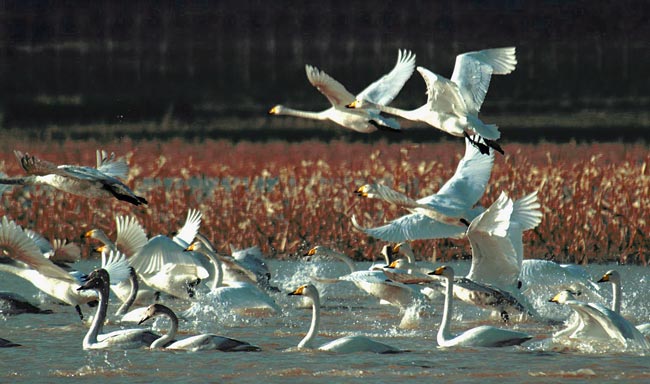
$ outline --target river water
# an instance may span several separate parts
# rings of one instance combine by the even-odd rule
[[[153,351],[145,349],[122,351],[83,351],[81,343],[88,326],[80,322],[73,307],[54,304],[24,280],[2,273],[0,290],[17,292],[42,307],[52,309],[54,313],[46,315],[25,314],[0,318],[0,336],[23,346],[0,349],[0,382],[60,383],[73,379],[84,382],[121,383],[181,382],[186,383],[261,383],[299,382],[304,383],[355,383],[477,382],[486,383],[627,381],[638,383],[650,380],[650,359],[647,352],[621,351],[619,346],[554,341],[549,337],[560,328],[528,320],[505,325],[487,311],[456,302],[453,329],[458,331],[482,324],[510,327],[527,332],[535,338],[522,346],[501,348],[438,348],[436,335],[443,308],[442,295],[434,300],[433,313],[424,314],[414,327],[399,328],[401,317],[397,308],[380,304],[347,281],[332,285],[318,284],[322,298],[322,315],[318,344],[349,334],[361,334],[409,351],[401,354],[381,355],[370,353],[338,354],[326,352],[292,350],[308,331],[311,311],[302,305],[301,297],[287,296],[287,292],[306,282],[311,275],[334,277],[345,272],[344,264],[330,261],[269,261],[275,275],[273,281],[281,290],[274,297],[283,310],[281,314],[269,316],[225,314],[219,317],[194,318],[180,323],[181,333],[209,332],[247,341],[261,347],[263,351],[246,353]],[[634,323],[649,322],[650,316],[648,269],[643,267],[594,265],[587,267],[587,272],[596,280],[608,269],[617,268],[623,277],[624,300],[622,313]],[[568,310],[548,301],[559,288],[551,286],[538,297],[530,298],[538,311],[548,317],[564,319],[571,315]],[[178,311],[188,307],[188,303],[163,298],[164,303]],[[458,274],[467,273],[469,263],[452,263]],[[607,301],[611,296],[611,286],[604,284],[600,292]],[[81,262],[80,270],[91,271],[97,262]],[[164,320],[156,320],[154,329],[164,330],[167,325]],[[105,331],[117,329],[118,325],[106,324]],[[90,316],[94,310],[85,306],[84,313]],[[420,263],[425,268],[433,268],[432,264]],[[111,304],[109,312],[117,305]]]

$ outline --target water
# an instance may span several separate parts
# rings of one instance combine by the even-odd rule
[[[583,346],[549,341],[549,337],[556,328],[533,322],[516,323],[511,327],[531,333],[535,338],[522,347],[494,348],[438,348],[435,340],[442,309],[442,298],[435,300],[435,313],[422,317],[418,326],[412,329],[398,329],[401,317],[397,308],[381,305],[348,282],[327,286],[320,285],[323,308],[318,344],[352,333],[363,334],[411,352],[394,355],[379,355],[370,353],[344,354],[288,350],[299,342],[308,329],[311,311],[300,306],[301,298],[285,294],[305,282],[309,275],[334,276],[346,272],[341,262],[290,262],[271,261],[275,275],[274,283],[283,291],[274,297],[283,309],[281,316],[253,317],[225,313],[218,319],[208,316],[181,323],[180,330],[188,333],[211,332],[247,341],[260,346],[264,351],[255,353],[200,352],[196,353],[142,350],[114,351],[83,351],[81,342],[87,328],[81,323],[72,307],[55,305],[46,300],[41,306],[55,311],[49,315],[20,315],[0,319],[0,336],[23,345],[19,348],[0,349],[0,382],[64,383],[73,378],[85,381],[149,383],[154,381],[196,383],[219,382],[258,383],[262,380],[272,383],[279,382],[324,383],[340,382],[351,383],[374,381],[378,383],[441,382],[556,382],[560,381],[585,382],[619,380],[637,382],[650,379],[650,360],[646,354],[632,351],[622,352],[615,346]],[[615,266],[624,275],[624,315],[636,323],[649,321],[650,305],[646,302],[650,284],[645,267]],[[482,324],[504,325],[485,311],[456,302],[455,329],[459,330]],[[14,290],[37,304],[42,298],[31,285],[11,275],[2,274],[0,290]],[[567,316],[568,311],[546,301],[555,293],[550,289],[547,297],[534,298],[535,305],[547,316]],[[597,265],[588,267],[588,273],[595,278],[614,266]],[[187,307],[188,303],[166,300],[166,304],[178,311]],[[468,271],[468,263],[455,263],[458,274]],[[90,271],[96,262],[85,262],[80,269]],[[611,287],[603,285],[603,296],[609,300]],[[161,320],[154,322],[155,329],[164,329],[167,325]],[[89,316],[94,310],[84,307],[84,313]],[[106,330],[117,329],[116,325],[108,324]]]

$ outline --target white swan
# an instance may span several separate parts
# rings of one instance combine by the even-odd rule
[[[90,293],[81,293],[76,290],[80,283],[76,278],[63,269],[44,257],[37,245],[25,233],[21,227],[4,216],[0,225],[0,247],[4,250],[0,258],[0,271],[11,273],[28,281],[38,289],[52,297],[74,307],[82,320],[83,318],[80,305],[97,300],[97,296]]]
[[[478,150],[466,139],[464,156],[460,161],[454,174],[435,194],[416,200],[416,208],[424,209],[420,205],[428,206],[433,210],[447,217],[462,218],[469,222],[486,209],[476,204],[484,193],[491,175],[494,161],[494,155],[485,156],[480,154]],[[373,228],[365,228],[359,225],[354,215],[351,220],[354,227],[370,236],[383,240],[399,243],[409,240],[447,238],[458,238],[464,236],[467,226],[458,221],[450,224],[436,220],[416,210],[416,211],[393,220],[385,225]],[[362,196],[382,199],[399,206],[403,201],[409,201],[408,197],[395,200],[400,195],[383,195],[378,190],[376,195],[372,193],[372,185],[357,188],[357,193]]]
[[[126,185],[118,179],[103,172],[99,169],[85,166],[67,165],[56,165],[52,163],[18,151],[14,152],[23,169],[27,172],[28,176],[0,178],[0,184],[23,185],[48,185],[62,191],[80,196],[92,198],[115,198],[136,205],[147,204],[147,199],[137,195]]]
[[[492,74],[508,74],[512,72],[517,64],[514,47],[488,49],[464,53],[457,56],[455,65],[451,80],[442,77],[422,67],[416,67],[426,84],[428,98],[426,104],[414,110],[405,110],[378,104],[358,96],[355,101],[349,104],[348,108],[369,108],[402,117],[409,120],[420,121],[453,135],[460,137],[474,135],[480,135],[485,141],[485,145],[477,141],[472,141],[482,153],[487,154],[490,147],[502,153],[504,151],[493,141],[501,138],[497,125],[485,124],[478,118],[478,114],[487,92]]]
[[[341,338],[331,341],[319,347],[319,350],[343,353],[365,352],[386,353],[405,352],[395,347],[358,335],[354,335]],[[299,287],[288,295],[298,295],[308,297],[312,302],[312,318],[309,330],[305,336],[300,342],[297,347],[315,349],[315,339],[319,330],[320,318],[320,300],[318,291],[315,286],[308,284]]]
[[[650,345],[641,332],[619,314],[600,304],[596,303],[587,303],[576,300],[573,294],[567,290],[563,290],[552,298],[550,302],[568,305],[578,315],[568,324],[567,328],[557,332],[552,337],[557,338],[566,337],[576,339],[591,339],[611,341],[609,340],[616,340],[621,343],[624,347],[639,347],[645,350],[649,349]]]
[[[206,350],[217,350],[227,352],[237,352],[260,351],[260,348],[249,343],[213,334],[203,334],[191,336],[177,341],[173,341],[178,329],[178,318],[174,312],[169,308],[161,304],[152,304],[147,308],[139,322],[140,325],[149,319],[158,316],[164,316],[169,319],[171,323],[167,334],[154,341],[149,348],[163,348],[173,350],[201,351]]]
[[[202,311],[216,311],[215,305],[225,309],[241,313],[255,312],[257,314],[263,314],[259,312],[281,313],[281,309],[274,300],[270,296],[255,285],[246,282],[236,281],[229,282],[227,287],[223,285],[223,273],[221,261],[213,252],[200,241],[196,241],[187,248],[187,251],[197,252],[207,257],[214,268],[213,279],[208,293],[200,297],[198,301],[194,302],[190,308],[182,313],[183,317],[194,315]]]
[[[355,100],[355,96],[345,89],[343,85],[325,73],[312,66],[306,65],[306,73],[311,84],[315,87],[329,100],[332,105],[329,109],[319,112],[300,111],[280,105],[274,106],[268,113],[274,115],[287,115],[318,120],[330,120],[342,126],[359,132],[366,133],[372,132],[378,129],[400,130],[400,126],[395,120],[383,117],[378,111],[371,108],[364,110],[354,110],[346,109],[345,106]],[[412,74],[415,64],[415,53],[399,50],[396,66],[387,74],[367,87],[356,96],[370,100],[377,104],[389,104],[395,97]]]
[[[443,318],[437,334],[437,342],[442,347],[462,346],[469,347],[500,347],[518,345],[533,338],[526,333],[489,326],[480,326],[465,331],[457,335],[452,335],[450,329],[453,307],[453,298],[454,272],[452,267],[446,266],[442,266],[433,271],[432,274],[445,277],[447,281]]]
[[[612,291],[613,295],[612,300],[612,307],[611,309],[615,312],[620,314],[620,310],[622,301],[622,292],[621,277],[619,272],[615,270],[609,270],[596,282],[600,283],[609,282],[612,284]],[[645,323],[636,326],[637,329],[646,336],[650,336],[650,323]]]
[[[108,270],[101,268],[95,270],[89,274],[86,283],[77,289],[81,291],[90,290],[95,290],[99,296],[99,304],[90,327],[83,340],[82,345],[84,350],[113,348],[118,349],[129,349],[138,348],[151,345],[160,336],[146,329],[123,329],[100,335],[107,313],[109,294],[110,279]]]
[[[201,223],[201,212],[190,208],[183,226],[173,238],[162,235],[157,235],[152,238],[129,259],[129,263],[133,266],[140,277],[147,285],[158,291],[164,292],[178,298],[189,299],[195,297],[195,289],[201,280],[208,277],[209,273],[191,253],[185,252],[185,248],[194,240]]]

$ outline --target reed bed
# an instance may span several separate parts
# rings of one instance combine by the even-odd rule
[[[20,149],[57,163],[95,165],[95,149],[102,148],[126,157],[132,169],[127,184],[150,201],[147,207],[136,207],[124,202],[80,198],[47,188],[15,188],[3,195],[0,214],[9,216],[23,226],[39,231],[49,238],[66,238],[80,243],[79,236],[90,228],[101,228],[113,237],[115,233],[114,215],[136,215],[150,235],[169,234],[181,226],[190,207],[203,211],[203,231],[221,251],[227,251],[229,243],[239,248],[258,244],[269,257],[284,258],[297,257],[310,247],[319,244],[334,247],[359,260],[375,260],[383,243],[354,230],[349,219],[354,213],[364,226],[378,225],[405,213],[383,202],[358,198],[352,190],[368,182],[382,182],[412,197],[422,197],[434,193],[453,173],[464,151],[462,140],[427,144],[389,143],[368,144],[343,142],[261,143],[218,141],[118,141],[103,143],[92,141],[35,142],[6,139],[0,145],[0,169],[9,175],[23,175],[13,155],[13,149]],[[583,144],[573,143],[504,144],[505,156],[498,155],[488,188],[480,203],[487,207],[503,191],[516,198],[537,189],[545,216],[536,230],[527,232],[524,237],[526,257],[581,263],[617,262],[647,264],[650,245],[647,235],[650,231],[650,179],[647,168],[650,158],[647,144],[601,143]],[[472,256],[467,240],[416,240],[412,245],[419,258],[441,261]],[[85,256],[91,255],[91,245],[85,243]]]

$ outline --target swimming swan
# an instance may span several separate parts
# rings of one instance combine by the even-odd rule
[[[514,47],[489,49],[464,53],[457,56],[452,76],[450,80],[436,74],[423,67],[416,67],[425,82],[428,96],[426,104],[414,110],[405,110],[378,104],[370,100],[357,96],[356,100],[346,106],[350,108],[369,108],[415,121],[421,121],[443,131],[455,136],[469,138],[470,135],[480,135],[485,141],[485,145],[476,140],[471,140],[473,145],[477,146],[481,153],[488,154],[491,147],[503,154],[503,151],[495,141],[501,137],[497,126],[492,124],[485,124],[478,118],[478,114],[488,89],[492,74],[508,74],[512,72],[517,64]]]
[[[174,350],[200,351],[205,350],[217,350],[227,352],[237,352],[260,351],[260,348],[249,343],[225,337],[212,334],[202,334],[188,337],[177,341],[171,342],[175,336],[178,329],[178,318],[174,312],[169,308],[161,304],[152,304],[146,310],[139,322],[140,325],[149,319],[158,316],[166,316],[171,322],[170,328],[166,334],[153,342],[149,348],[162,348]]]
[[[319,350],[343,353],[365,352],[386,353],[398,353],[404,351],[386,344],[378,342],[364,336],[356,335],[339,338],[318,347]],[[320,316],[320,300],[318,291],[315,286],[308,284],[299,287],[288,295],[299,295],[307,297],[312,300],[312,318],[309,330],[305,337],[301,340],[297,347],[315,349],[315,339],[319,330]]]
[[[610,282],[612,285],[613,296],[611,309],[615,312],[620,314],[620,310],[622,299],[622,292],[621,277],[619,272],[615,270],[610,270],[605,273],[597,282],[598,283]],[[637,329],[646,336],[650,336],[650,323],[645,323],[636,326]]]
[[[553,335],[554,338],[563,337],[578,339],[590,338],[604,340],[616,340],[621,343],[624,347],[629,347],[635,345],[647,350],[650,345],[641,332],[619,314],[600,304],[596,303],[587,303],[576,300],[571,291],[563,290],[548,301],[560,304],[568,305],[578,315],[568,324],[567,328],[557,332]]]
[[[90,290],[95,290],[99,295],[99,304],[90,327],[87,332],[83,340],[82,345],[84,350],[113,348],[118,349],[129,349],[138,348],[151,345],[160,336],[146,329],[123,329],[104,334],[99,333],[102,329],[107,313],[110,281],[109,272],[105,269],[101,268],[95,270],[89,274],[88,279],[85,284],[77,289],[81,291]]]
[[[14,152],[23,169],[27,172],[28,176],[0,178],[0,184],[27,185],[48,185],[65,192],[80,196],[92,198],[115,198],[136,205],[147,204],[147,200],[135,194],[131,189],[118,179],[103,172],[99,169],[85,166],[69,165],[56,165],[52,163],[19,151]]]
[[[522,344],[522,343],[531,339],[532,337],[526,333],[489,326],[480,326],[465,331],[455,336],[451,334],[450,329],[453,307],[453,298],[454,272],[452,267],[446,266],[442,266],[432,272],[433,275],[443,276],[447,281],[443,318],[437,334],[437,343],[442,347],[462,346],[469,347],[502,347]]]
[[[306,65],[306,71],[309,82],[315,87],[329,100],[332,105],[329,109],[319,112],[300,111],[276,104],[268,113],[272,115],[287,115],[318,120],[330,120],[342,126],[359,132],[366,133],[372,132],[378,129],[400,130],[400,125],[394,120],[381,116],[379,111],[369,108],[365,110],[354,110],[346,109],[345,106],[355,100],[355,96],[348,91],[343,85],[322,71],[310,65]],[[356,96],[373,101],[378,104],[389,104],[395,97],[412,74],[415,64],[415,56],[412,52],[399,50],[396,64],[390,72],[370,85]]]
[[[484,194],[492,171],[494,160],[493,153],[488,156],[482,155],[466,138],[464,155],[458,164],[454,174],[435,194],[416,200],[415,203],[431,207],[435,211],[447,217],[462,218],[469,222],[486,209],[477,205],[478,201]],[[422,213],[411,210],[412,213],[399,217],[382,226],[371,228],[364,228],[357,222],[356,217],[352,215],[352,223],[354,227],[370,236],[386,241],[398,243],[410,240],[447,238],[459,238],[465,235],[467,227],[459,221],[449,224],[434,219]],[[378,189],[376,195],[371,193],[373,188],[369,185],[357,188],[356,193],[363,197],[379,198],[398,206],[403,199],[393,200],[390,195],[381,194]]]

